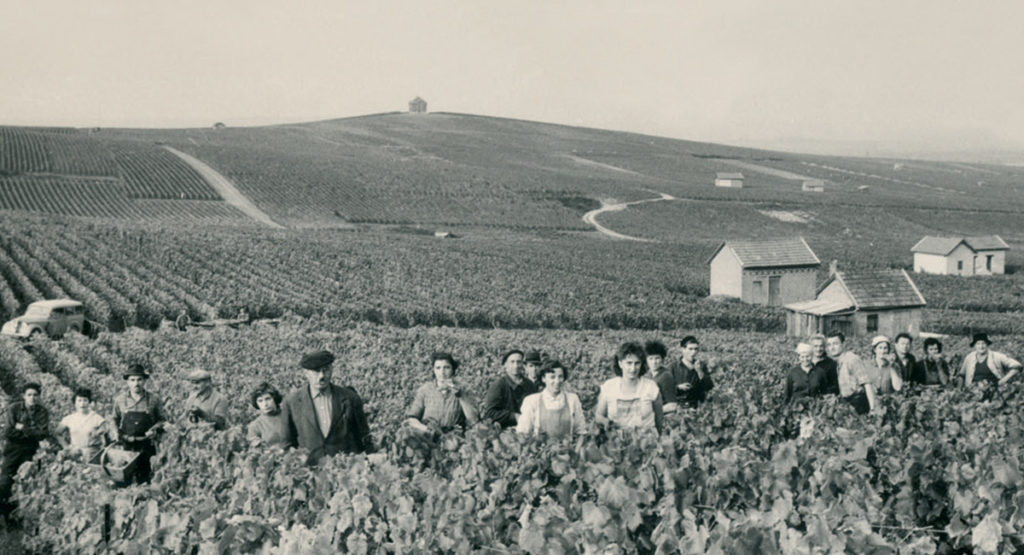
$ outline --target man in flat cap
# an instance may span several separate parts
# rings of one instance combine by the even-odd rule
[[[282,412],[288,429],[291,446],[309,449],[309,464],[315,464],[323,456],[341,453],[373,453],[373,445],[361,397],[350,387],[331,384],[332,365],[335,357],[328,351],[318,351],[304,355],[300,361],[308,383],[289,393],[284,402]]]
[[[207,422],[212,424],[216,430],[223,430],[227,428],[228,416],[228,404],[226,398],[213,389],[211,373],[201,369],[195,369],[189,374],[187,379],[191,382],[191,391],[185,405],[187,419],[190,423],[195,424]]]

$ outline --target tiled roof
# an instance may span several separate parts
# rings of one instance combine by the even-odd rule
[[[969,246],[976,250],[1008,250],[1009,248],[1008,244],[998,235],[990,235],[986,236],[982,236],[968,237],[965,239]]]
[[[716,179],[744,179],[743,174],[738,172],[716,172]]]
[[[965,236],[945,237],[926,236],[912,247],[911,251],[924,254],[947,255],[951,252],[962,242],[966,243],[968,247],[975,251],[982,250],[1006,250],[1010,247],[997,234],[988,236],[964,237]]]
[[[816,300],[802,301],[785,305],[785,308],[797,312],[802,312],[817,315],[828,315],[843,312],[852,312],[855,307],[850,303],[844,303],[832,301]]]
[[[739,260],[742,267],[746,268],[819,265],[820,261],[802,237],[795,238],[755,241],[728,241],[720,245],[708,260],[709,263],[723,248],[729,248]]]
[[[907,273],[903,270],[871,270],[854,272],[844,271],[837,272],[834,279],[838,279],[850,295],[858,309],[872,309],[923,306],[927,303]]]

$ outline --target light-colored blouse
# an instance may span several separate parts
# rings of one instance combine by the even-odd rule
[[[525,397],[521,409],[521,414],[517,423],[517,432],[525,434],[536,434],[543,432],[549,436],[559,437],[571,434],[585,434],[585,419],[580,400],[576,394],[564,391],[556,396],[545,390]]]
[[[599,398],[606,402],[608,419],[617,425],[623,427],[646,428],[656,428],[656,422],[653,404],[659,398],[660,392],[658,385],[652,380],[643,377],[639,378],[635,393],[629,394],[623,393],[622,386],[624,379],[619,376],[606,381],[600,388]]]

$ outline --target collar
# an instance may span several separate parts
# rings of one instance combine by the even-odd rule
[[[323,390],[318,391],[314,390],[310,384],[309,389],[311,398],[315,399],[321,396],[329,397],[331,392],[332,384],[328,383],[326,388]]]

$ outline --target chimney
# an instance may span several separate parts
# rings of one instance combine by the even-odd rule
[[[838,271],[838,261],[836,260],[832,260],[829,264],[829,275],[830,277],[835,275]]]

